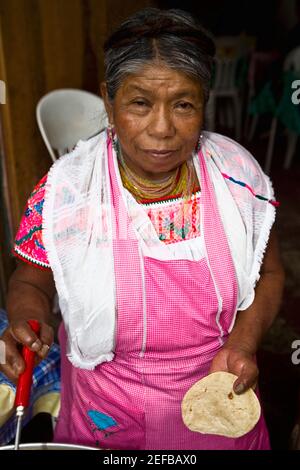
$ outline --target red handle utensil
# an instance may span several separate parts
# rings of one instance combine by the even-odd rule
[[[30,350],[27,346],[23,346],[22,353],[23,358],[25,362],[25,368],[24,372],[19,375],[15,399],[15,403],[17,420],[17,427],[15,441],[15,450],[18,450],[19,446],[20,439],[21,427],[22,418],[24,414],[24,409],[29,405],[33,371],[34,368],[35,352]],[[36,320],[28,320],[28,324],[35,333],[38,334],[40,330],[40,323]]]
[[[21,373],[18,379],[15,401],[15,407],[21,406],[26,407],[29,405],[30,393],[32,382],[32,375],[34,367],[35,352],[30,350],[27,346],[23,346],[22,353],[23,358],[25,362],[25,369],[23,373]],[[29,320],[28,323],[32,330],[37,334],[38,334],[40,330],[40,326],[38,321],[34,320]]]

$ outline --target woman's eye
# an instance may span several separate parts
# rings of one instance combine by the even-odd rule
[[[146,106],[147,106],[147,103],[144,101],[140,100],[137,100],[133,101],[133,103],[134,104],[141,107]]]
[[[185,110],[189,110],[193,108],[193,105],[191,103],[187,102],[181,102],[177,104],[177,107],[180,109]]]

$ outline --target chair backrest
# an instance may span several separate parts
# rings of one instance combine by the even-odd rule
[[[238,62],[237,58],[220,58],[216,57],[215,60],[214,79],[212,88],[215,90],[230,90],[235,88],[236,78],[236,74]]]
[[[300,46],[298,46],[298,47],[289,52],[287,56],[284,61],[284,70],[286,71],[290,70],[291,71],[300,72]]]
[[[257,86],[261,83],[265,81],[266,74],[272,63],[277,61],[280,57],[280,53],[276,50],[272,50],[270,51],[253,51],[250,57],[248,73],[248,81],[250,93],[251,97],[255,95]]]
[[[36,114],[38,125],[45,144],[53,161],[63,154],[73,149],[79,140],[86,140],[98,133],[107,126],[108,122],[103,100],[98,96],[83,90],[77,89],[59,89],[51,92],[42,97],[37,105]]]
[[[239,36],[224,36],[215,38],[216,52],[213,83],[212,85],[212,89],[217,90],[231,90],[237,88],[237,73],[241,58],[247,55],[246,49]]]

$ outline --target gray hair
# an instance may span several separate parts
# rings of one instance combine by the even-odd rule
[[[213,59],[215,52],[215,45],[209,34],[191,14],[178,9],[162,10],[155,8],[146,8],[129,17],[106,41],[104,45],[104,51],[105,79],[107,84],[108,96],[112,102],[123,80],[130,74],[136,73],[145,66],[157,61],[162,62],[167,66],[199,80],[203,90],[205,104],[208,100],[211,80]]]

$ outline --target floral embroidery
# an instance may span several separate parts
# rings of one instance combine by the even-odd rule
[[[15,255],[28,262],[43,268],[50,268],[49,262],[47,256],[42,237],[42,213],[44,201],[45,186],[47,178],[46,174],[34,189],[29,198],[15,240],[14,251]]]
[[[189,200],[177,199],[173,202],[168,201],[156,203],[143,204],[160,240],[166,244],[186,240],[200,236],[200,192],[196,192]]]

